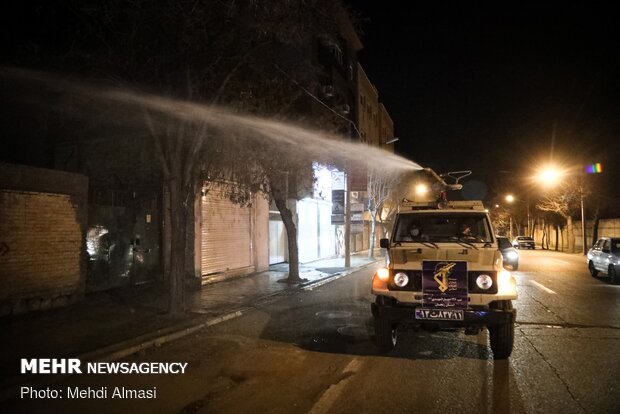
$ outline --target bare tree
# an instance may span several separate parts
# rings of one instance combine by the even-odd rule
[[[554,192],[546,196],[536,204],[536,208],[541,211],[554,213],[561,217],[565,221],[567,230],[568,242],[568,251],[574,252],[575,246],[575,239],[573,222],[572,217],[572,213],[575,211],[579,201],[579,190],[569,185],[564,185]]]
[[[385,220],[391,219],[393,210],[398,204],[398,194],[399,182],[402,177],[396,173],[389,173],[382,170],[371,168],[368,174],[368,191],[367,208],[370,214],[371,224],[369,246],[369,257],[374,259],[374,253],[376,234],[376,228],[377,222],[385,223]]]
[[[410,191],[410,182],[408,178],[403,175],[395,175],[390,177],[388,181],[389,181],[388,197],[383,202],[381,208],[377,210],[377,222],[382,226],[383,232],[386,236],[388,233],[388,227],[393,221],[400,208],[403,201],[406,198]]]
[[[508,235],[510,228],[510,221],[511,217],[509,211],[502,207],[492,209],[490,215],[493,226],[497,234],[502,235]]]

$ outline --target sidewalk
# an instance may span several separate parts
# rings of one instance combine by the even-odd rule
[[[189,313],[175,319],[165,314],[166,292],[162,287],[148,286],[104,292],[89,295],[81,302],[66,308],[0,319],[0,327],[3,338],[0,347],[0,391],[25,377],[19,375],[19,358],[43,357],[48,358],[79,357],[90,360],[120,358],[124,350],[138,350],[147,346],[147,342],[156,343],[165,342],[163,336],[180,337],[179,331],[199,328],[217,323],[250,307],[261,299],[294,291],[348,274],[383,259],[378,253],[374,261],[368,258],[367,254],[351,255],[351,268],[344,268],[344,258],[322,260],[300,265],[300,277],[309,280],[301,285],[293,285],[277,282],[287,276],[288,264],[274,265],[267,271],[208,285],[195,292],[188,292]]]

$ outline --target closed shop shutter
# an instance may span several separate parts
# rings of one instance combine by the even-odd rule
[[[202,226],[201,265],[202,275],[218,273],[245,268],[252,266],[251,208],[237,205],[229,201],[221,189],[214,187],[202,198],[201,209]]]

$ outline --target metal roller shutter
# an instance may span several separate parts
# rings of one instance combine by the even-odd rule
[[[243,207],[230,202],[221,189],[215,187],[209,191],[207,195],[202,198],[201,207],[202,228],[201,261],[201,267],[202,275],[224,272],[237,269],[246,268],[252,265],[251,216],[252,209],[248,207]]]

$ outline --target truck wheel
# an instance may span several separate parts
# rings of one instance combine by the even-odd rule
[[[488,327],[490,340],[490,344],[494,359],[507,359],[511,354],[513,349],[514,339],[514,322],[511,322]],[[512,304],[510,300],[496,302],[495,309],[508,310],[512,310]]]
[[[375,337],[375,341],[377,346],[381,352],[386,352],[392,350],[395,346],[397,342],[397,330],[396,325],[392,324],[388,319],[380,317],[375,317],[374,320]]]
[[[615,285],[620,284],[620,278],[617,274],[615,268],[616,267],[612,264],[610,264],[608,270],[609,282]]]
[[[599,273],[594,266],[592,261],[590,261],[588,265],[588,268],[592,277],[597,277],[598,273]]]

